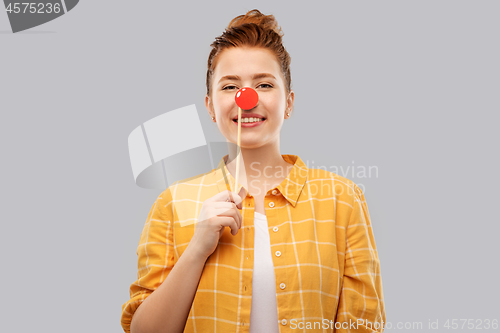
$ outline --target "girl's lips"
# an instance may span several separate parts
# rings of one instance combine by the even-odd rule
[[[255,127],[260,125],[267,120],[266,119],[257,122],[249,123],[242,122],[241,125],[242,128],[247,127]],[[237,126],[238,126],[237,120],[232,122]]]

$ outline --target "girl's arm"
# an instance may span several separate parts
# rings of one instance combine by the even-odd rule
[[[146,333],[183,332],[199,283],[206,261],[215,250],[225,227],[230,227],[232,235],[236,235],[241,227],[242,217],[237,207],[241,208],[241,197],[235,193],[231,193],[238,203],[226,202],[231,191],[225,191],[218,193],[204,202],[200,212],[194,234],[185,251],[176,259],[176,252],[174,242],[174,219],[173,200],[169,188],[158,197],[151,209],[141,235],[137,250],[138,258],[138,279],[130,287],[130,299],[122,307],[121,325],[126,333]]]
[[[187,319],[198,285],[206,260],[206,259],[196,253],[188,246],[185,251],[181,256],[165,280],[152,294],[147,297],[137,309],[133,317],[131,324],[131,333],[146,333],[183,332]]]
[[[383,296],[382,282],[380,264],[367,204],[363,193],[358,186],[354,184],[353,207],[346,231],[346,245],[344,274],[337,312],[336,321],[340,328],[335,331],[341,333],[356,332],[361,333],[383,333],[386,320],[385,307]]]

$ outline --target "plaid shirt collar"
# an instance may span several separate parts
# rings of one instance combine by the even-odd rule
[[[300,158],[299,156],[295,155],[284,154],[282,156],[285,161],[293,164],[293,168],[286,178],[276,187],[294,208],[295,207],[301,192],[307,180],[308,169],[304,162]],[[234,188],[235,179],[233,177],[229,172],[226,165],[228,155],[225,155],[220,161],[213,174],[216,180],[220,192]],[[240,183],[237,192],[238,194],[243,186]]]

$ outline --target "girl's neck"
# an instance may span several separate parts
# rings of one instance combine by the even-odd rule
[[[254,187],[267,187],[277,183],[281,183],[282,179],[286,178],[292,165],[284,160],[279,151],[279,147],[261,147],[256,149],[248,149],[242,148],[240,156],[239,176],[238,182],[243,185],[246,189],[250,189]],[[236,179],[236,145],[231,145],[235,148],[229,151],[228,157],[225,162],[228,170],[231,175]]]

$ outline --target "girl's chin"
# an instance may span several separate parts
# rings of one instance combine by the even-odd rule
[[[257,138],[254,140],[242,140],[241,144],[240,145],[241,149],[257,149],[263,147],[265,144],[265,142],[260,139],[262,138]],[[234,146],[234,148],[237,148],[237,146],[236,142],[231,142]]]

